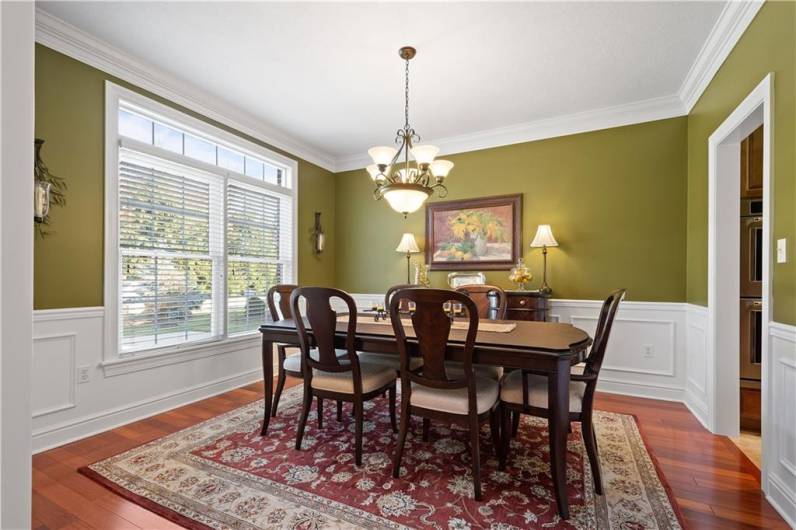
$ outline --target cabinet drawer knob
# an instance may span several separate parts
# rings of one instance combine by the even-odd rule
[[[525,305],[526,301],[524,300],[520,300],[520,305]]]

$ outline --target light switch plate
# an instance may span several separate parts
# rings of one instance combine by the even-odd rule
[[[787,240],[783,238],[777,240],[777,263],[787,263]]]

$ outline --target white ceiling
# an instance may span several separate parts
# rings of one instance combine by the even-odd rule
[[[235,107],[339,161],[359,157],[372,145],[390,143],[396,130],[403,124],[403,65],[396,50],[409,43],[419,50],[411,64],[410,122],[425,140],[435,140],[652,100],[676,97],[724,7],[725,2],[443,3],[350,3],[38,2],[38,7],[141,61],[150,64]]]

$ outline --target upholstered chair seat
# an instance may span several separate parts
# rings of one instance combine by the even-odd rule
[[[301,372],[301,359],[300,350],[298,347],[289,349],[294,350],[298,353],[286,357],[282,365],[284,370],[292,372]],[[319,360],[318,350],[314,347],[310,352],[310,356],[317,361]],[[340,349],[336,350],[337,357],[343,359],[347,356],[347,351]]]
[[[488,378],[494,380],[495,382],[499,382],[503,374],[503,367],[495,366],[473,364],[473,370],[476,377]],[[463,363],[454,361],[448,361],[445,363],[446,373],[450,379],[463,379]]]
[[[412,383],[412,390],[410,402],[411,406],[453,414],[459,414],[464,415],[468,414],[468,393],[467,388],[443,389],[427,387],[417,383]],[[485,413],[494,407],[499,398],[499,384],[494,380],[487,377],[476,377],[475,381],[476,393],[476,409],[478,414]]]
[[[313,389],[348,394],[354,394],[353,371],[339,372],[325,372],[314,368],[311,384]],[[391,383],[395,381],[396,375],[395,369],[380,363],[360,361],[360,370],[362,381],[362,392],[366,394]]]
[[[527,374],[528,392],[528,406],[544,409],[548,409],[548,378],[541,375]],[[523,405],[522,372],[517,370],[510,373],[504,378],[500,393],[500,399],[506,403]],[[586,390],[586,383],[581,381],[570,381],[570,412],[581,413],[583,400]],[[572,373],[583,373],[583,368],[573,367]]]

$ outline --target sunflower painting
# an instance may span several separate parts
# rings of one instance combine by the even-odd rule
[[[468,269],[508,269],[514,263],[519,252],[520,236],[521,195],[514,195],[457,201],[451,201],[429,204],[427,208],[427,262],[435,270]]]

